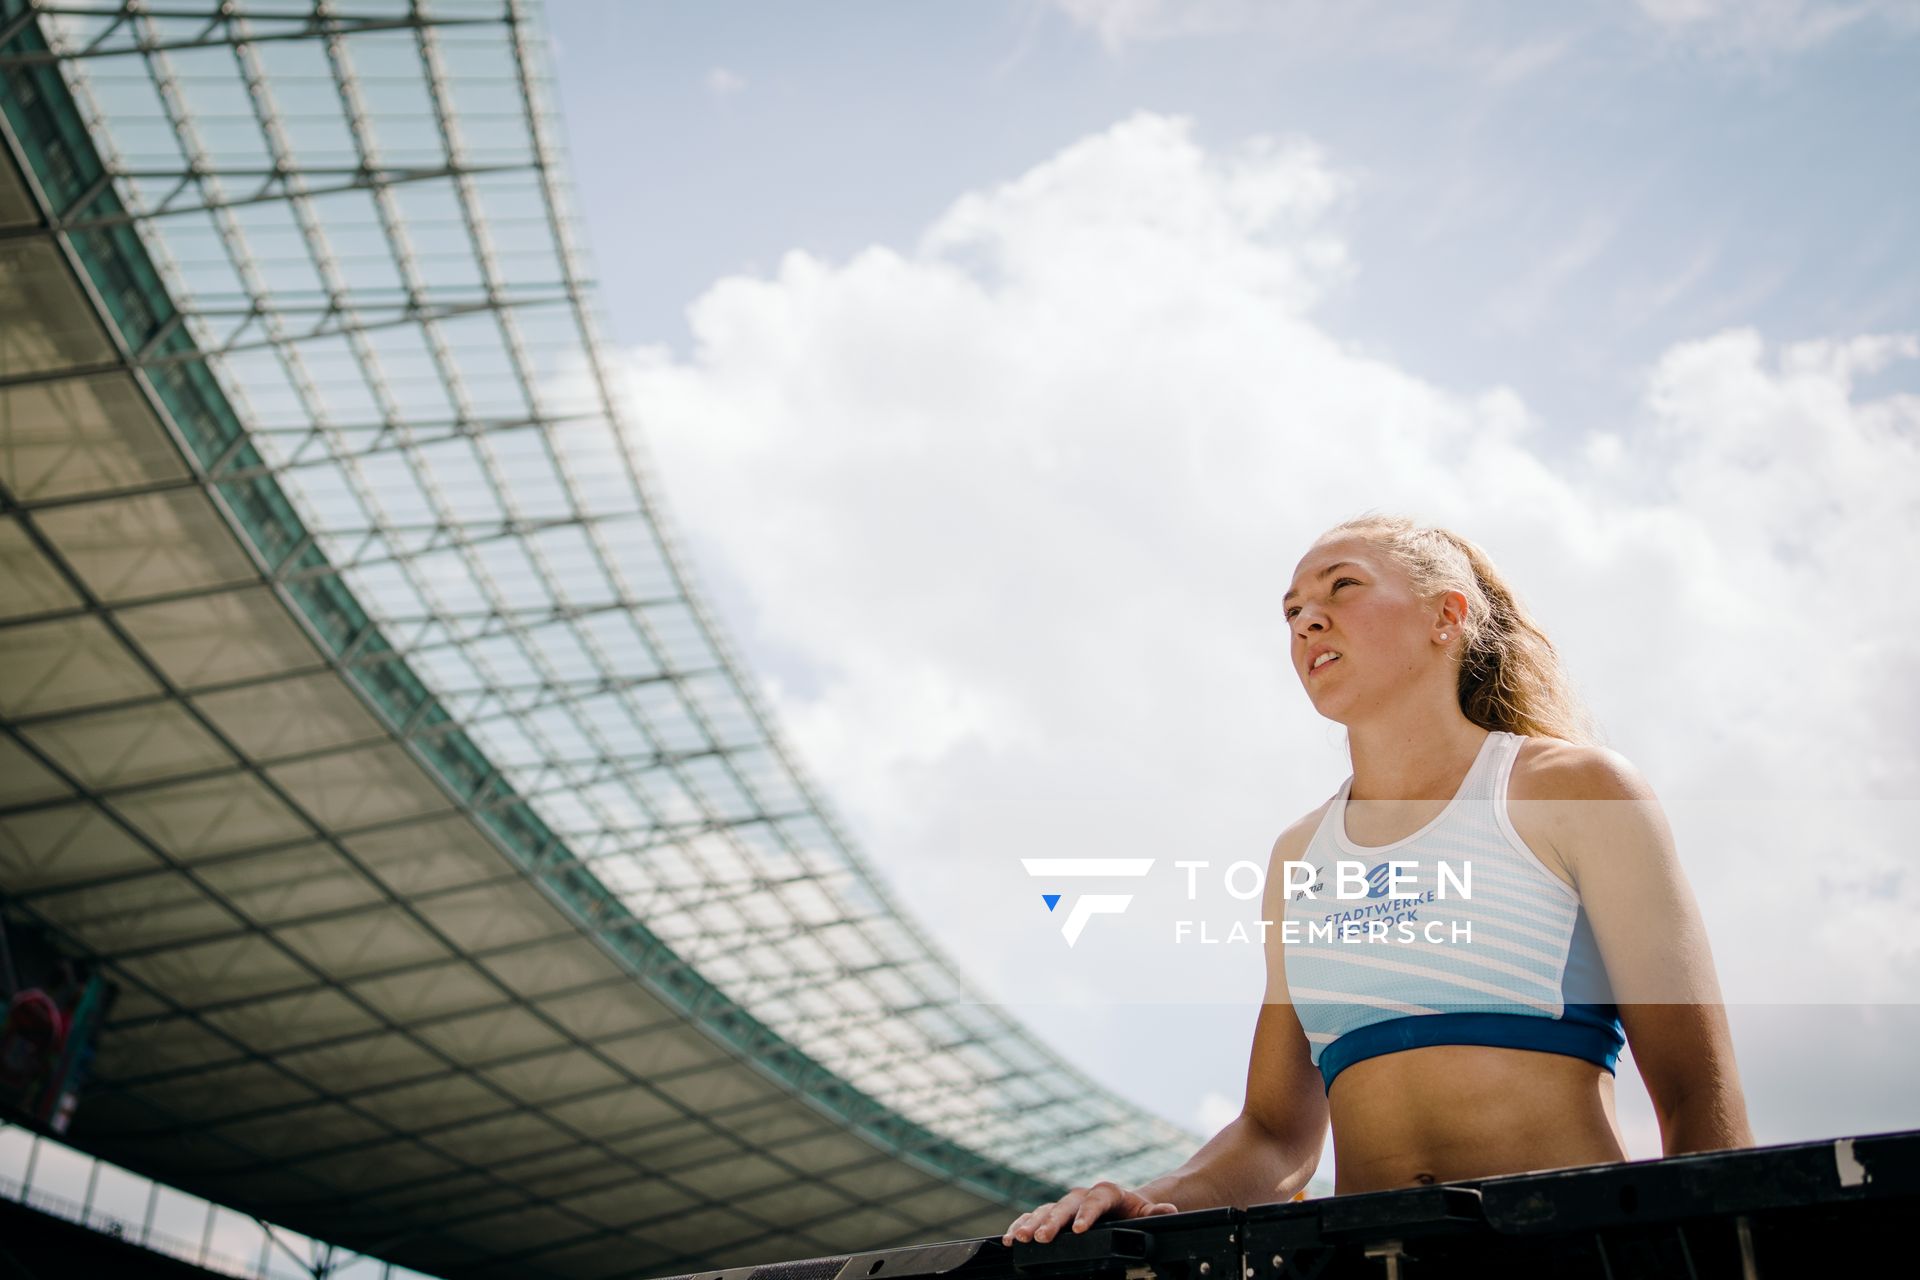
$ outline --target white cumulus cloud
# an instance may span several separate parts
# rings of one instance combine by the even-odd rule
[[[1917,401],[1859,391],[1868,372],[1920,354],[1912,336],[1852,336],[1781,348],[1744,329],[1673,348],[1649,371],[1642,418],[1592,440],[1562,441],[1507,387],[1450,388],[1369,356],[1315,320],[1316,303],[1348,280],[1340,167],[1305,140],[1264,140],[1210,154],[1182,120],[1142,113],[1075,144],[1006,184],[965,194],[911,247],[874,246],[839,263],[792,251],[771,275],[721,279],[692,304],[693,354],[637,350],[627,363],[630,401],[699,563],[752,603],[741,618],[785,730],[918,918],[998,999],[1083,1002],[1035,1023],[1112,1081],[1137,1043],[1137,1017],[1119,1006],[1154,982],[1090,927],[1066,970],[1059,933],[1016,859],[1091,855],[1262,861],[1280,827],[1325,799],[1348,769],[1336,728],[1315,717],[1291,669],[1279,597],[1308,540],[1337,519],[1375,507],[1453,527],[1487,547],[1549,631],[1618,747],[1646,771],[1670,813],[1732,1001],[1912,1001],[1920,958],[1905,922],[1920,905],[1920,879],[1904,873],[1920,698],[1919,603],[1905,578],[1920,529]],[[1201,1000],[1258,1002],[1259,958],[1219,956]]]

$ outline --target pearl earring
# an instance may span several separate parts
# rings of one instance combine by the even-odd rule
[[[1447,633],[1442,633],[1440,637],[1443,641],[1449,638]]]

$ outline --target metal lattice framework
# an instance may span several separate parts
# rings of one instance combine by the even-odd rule
[[[14,907],[110,962],[125,989],[77,1137],[116,1159],[348,1244],[442,1271],[504,1260],[561,1274],[652,1272],[987,1232],[1069,1180],[1150,1177],[1189,1155],[1196,1139],[1110,1095],[981,998],[902,915],[786,749],[684,571],[601,355],[556,141],[536,6],[503,0],[77,5],[0,0],[8,170],[0,184],[0,663],[0,883]]]

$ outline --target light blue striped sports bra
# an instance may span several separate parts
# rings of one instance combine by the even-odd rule
[[[1442,813],[1416,833],[1386,846],[1356,846],[1346,836],[1345,818],[1352,777],[1343,782],[1300,859],[1313,868],[1313,898],[1295,890],[1286,900],[1283,928],[1288,991],[1327,1089],[1346,1066],[1373,1056],[1435,1044],[1475,1044],[1532,1049],[1581,1057],[1612,1071],[1626,1037],[1579,894],[1541,863],[1513,828],[1507,810],[1508,784],[1523,736],[1490,731],[1458,792]],[[1389,896],[1389,860],[1404,860],[1396,896]],[[1338,870],[1344,861],[1350,874],[1342,899]]]

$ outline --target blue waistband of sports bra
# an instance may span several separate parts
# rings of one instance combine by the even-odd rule
[[[1625,1040],[1614,1006],[1568,1005],[1566,1018],[1495,1012],[1455,1012],[1403,1016],[1365,1025],[1345,1034],[1322,1050],[1318,1064],[1327,1090],[1343,1069],[1363,1059],[1407,1049],[1443,1044],[1468,1044],[1517,1048],[1560,1053],[1592,1061],[1612,1073]]]

